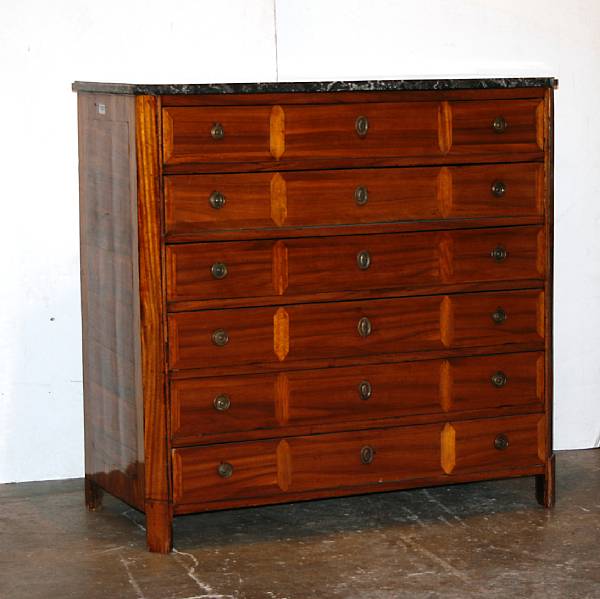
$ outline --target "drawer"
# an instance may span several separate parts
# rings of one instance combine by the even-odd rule
[[[445,425],[438,424],[293,437],[280,440],[234,443],[174,449],[172,453],[174,502],[176,506],[309,492],[358,488],[360,492],[377,489],[381,485],[421,479],[441,482],[464,473],[482,471],[507,471],[513,469],[535,469],[543,463],[545,417],[539,414],[504,418],[453,422]]]
[[[317,158],[366,158],[414,155],[441,155],[438,127],[440,105],[436,102],[374,103],[339,105],[304,105],[240,107],[171,107],[163,109],[164,162],[168,165],[191,163],[248,162],[274,162],[292,159],[313,160]]]
[[[546,452],[546,418],[538,413],[530,415],[493,419],[467,421],[447,424],[443,433],[447,454],[443,459],[446,464],[445,470],[457,474],[492,469],[504,469],[544,463]]]
[[[450,153],[457,156],[464,154],[495,153],[505,151],[513,153],[542,151],[544,147],[543,128],[543,102],[537,98],[528,100],[509,100],[467,101],[451,103],[452,136]]]
[[[170,385],[172,439],[175,444],[197,442],[205,436],[299,426],[324,427],[346,423],[366,423],[377,419],[460,412],[519,406],[542,406],[544,389],[544,354],[539,352],[525,353],[361,366],[213,378],[173,380]]]
[[[284,363],[296,360],[321,359],[434,350],[463,347],[478,347],[542,342],[544,333],[543,306],[543,291],[522,291],[518,292],[486,293],[333,303],[321,303],[264,308],[253,308],[184,312],[169,315],[169,366],[173,369],[229,367],[233,364]]]
[[[442,473],[440,461],[441,424],[417,427],[296,437],[280,440],[173,449],[173,498],[175,504],[196,503],[275,495],[287,492],[296,492],[366,485],[438,475]]]
[[[379,223],[385,222],[457,218],[541,216],[543,212],[543,166],[535,163],[455,167],[430,167],[231,174],[173,175],[164,177],[166,233],[171,236],[200,234],[213,230],[257,229]]]
[[[543,102],[538,99],[525,100],[436,102],[365,103],[335,105],[308,105],[173,107],[163,108],[163,159],[166,166],[200,163],[214,164],[216,169],[223,163],[270,163],[274,165],[290,162],[294,165],[322,160],[328,161],[394,159],[433,160],[448,156],[485,153],[540,153],[543,149]]]
[[[169,301],[283,296],[290,297],[305,294],[367,290],[413,288],[418,286],[513,280],[542,279],[544,275],[545,248],[543,227],[532,226],[468,231],[387,234],[366,236],[346,236],[239,242],[214,242],[167,246],[167,296]]]

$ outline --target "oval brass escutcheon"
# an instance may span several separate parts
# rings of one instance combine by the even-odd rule
[[[355,122],[355,130],[359,137],[366,137],[369,127],[369,122],[367,116],[358,116]]]
[[[508,127],[508,123],[504,116],[498,116],[493,119],[492,124],[492,129],[497,133],[503,133]]]
[[[372,332],[372,325],[370,320],[366,317],[361,317],[358,322],[357,327],[358,332],[361,337],[368,337]]]
[[[375,450],[370,446],[363,446],[360,451],[360,457],[361,463],[367,465],[372,463],[374,458]]]
[[[218,475],[223,478],[228,478],[232,476],[233,472],[233,467],[230,463],[226,462],[221,462],[223,463],[220,463],[217,469]]]
[[[490,254],[493,259],[498,262],[504,261],[507,258],[508,254],[507,249],[502,246],[499,245],[492,250]]]
[[[217,191],[213,191],[209,197],[209,203],[212,208],[216,210],[220,209],[224,206],[226,202],[226,198],[221,192]]]
[[[216,140],[220,140],[223,139],[224,135],[224,129],[221,123],[217,122],[215,122],[212,127],[210,133],[212,138]]]
[[[501,371],[497,371],[499,372],[494,373],[491,378],[491,383],[496,387],[500,388],[506,385],[508,381],[508,379],[507,375],[503,372]]]
[[[229,339],[228,333],[223,329],[218,329],[213,332],[212,336],[212,340],[215,345],[220,347],[224,346],[228,343]]]
[[[364,186],[357,186],[354,193],[355,201],[358,206],[364,206],[368,201],[368,188]]]
[[[500,307],[496,309],[496,310],[491,316],[493,321],[497,324],[499,324],[507,320],[507,315],[505,311]]]
[[[368,251],[364,250],[358,252],[356,259],[358,268],[362,270],[368,270],[371,264],[371,257]]]
[[[211,267],[211,273],[214,278],[219,280],[224,278],[227,276],[228,272],[227,266],[221,262],[216,262]]]
[[[214,408],[218,411],[221,412],[227,411],[231,405],[230,397],[226,394],[219,394],[214,398],[213,403]]]
[[[359,396],[361,400],[368,400],[372,395],[372,386],[369,381],[363,380],[365,381],[361,381],[358,387]]]
[[[491,190],[492,194],[497,197],[503,197],[506,192],[506,185],[504,182],[500,181],[496,181],[492,183]]]
[[[501,451],[507,449],[509,445],[509,441],[508,436],[502,433],[502,434],[497,435],[494,441],[494,448]]]

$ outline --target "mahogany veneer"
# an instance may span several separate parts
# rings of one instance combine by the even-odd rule
[[[234,93],[174,93],[172,87],[142,93],[138,87],[77,84],[79,115],[84,390],[86,438],[86,500],[90,509],[98,509],[105,490],[146,513],[149,549],[165,553],[172,548],[172,519],[175,514],[502,477],[536,475],[536,498],[548,508],[554,501],[554,463],[551,438],[552,264],[552,88],[540,86],[434,91],[380,91],[302,92]]]

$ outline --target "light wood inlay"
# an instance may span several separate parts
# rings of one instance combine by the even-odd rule
[[[289,419],[289,381],[288,376],[284,373],[279,373],[275,380],[275,412],[278,423],[283,426],[287,424]]]
[[[540,292],[538,296],[537,311],[537,332],[540,337],[543,338],[545,337],[545,301],[544,292]]]
[[[440,365],[440,374],[439,372],[440,379],[439,384],[440,402],[442,409],[446,412],[450,411],[452,402],[452,384],[453,386],[452,370],[451,363],[447,360],[443,360]]]
[[[447,101],[443,101],[440,105],[438,113],[438,141],[440,150],[445,154],[449,152],[452,146],[452,113],[450,105]]]
[[[546,417],[542,416],[538,421],[537,426],[538,448],[538,457],[541,463],[545,462],[547,454],[547,446],[546,448],[547,440],[546,430],[547,428]]]
[[[440,170],[437,181],[437,196],[440,212],[444,218],[448,217],[452,212],[453,192],[452,171],[447,167],[442,167]]]
[[[282,491],[287,491],[291,484],[291,456],[289,444],[286,440],[281,440],[277,446],[276,452],[277,460],[277,483]]]
[[[544,384],[545,378],[545,365],[544,356],[542,355],[537,358],[536,364],[536,394],[540,402],[543,402],[544,398],[544,392],[545,388]]]
[[[288,283],[288,250],[285,244],[281,239],[273,245],[273,261],[272,268],[273,286],[276,294],[283,295],[287,289]]]
[[[274,322],[274,351],[279,360],[284,361],[289,351],[289,316],[285,308],[278,308],[273,318]]]
[[[167,162],[171,159],[173,152],[173,120],[171,115],[167,111],[163,111],[162,118],[162,133],[164,142],[163,145],[163,161]],[[139,99],[136,99],[137,103],[141,103]]]
[[[536,266],[537,270],[542,277],[545,272],[546,254],[545,250],[546,246],[545,231],[541,228],[537,235],[537,247]]]
[[[449,296],[444,296],[440,305],[440,329],[441,341],[445,347],[450,347],[452,344],[454,336],[454,316],[452,302]]]
[[[276,173],[272,178],[270,184],[270,215],[273,222],[279,226],[283,226],[287,217],[287,190],[286,181],[280,173]]]
[[[546,186],[546,180],[545,171],[543,167],[539,164],[537,171],[535,191],[536,203],[536,207],[539,214],[545,214],[545,208]]]
[[[283,108],[278,105],[272,107],[270,118],[270,151],[273,157],[278,161],[285,152],[285,114]]]
[[[441,464],[443,471],[447,474],[451,474],[455,467],[456,463],[456,432],[452,424],[446,423],[441,433]]]
[[[448,233],[441,233],[439,239],[438,248],[440,275],[442,282],[448,282],[452,280],[454,272],[453,265],[453,237]]]
[[[544,103],[540,102],[536,109],[536,140],[537,144],[542,151],[544,148]]]

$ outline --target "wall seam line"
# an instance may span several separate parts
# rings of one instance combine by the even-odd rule
[[[273,6],[274,28],[274,34],[275,54],[276,82],[279,82],[278,61],[278,47],[277,24],[277,0],[273,0]]]

